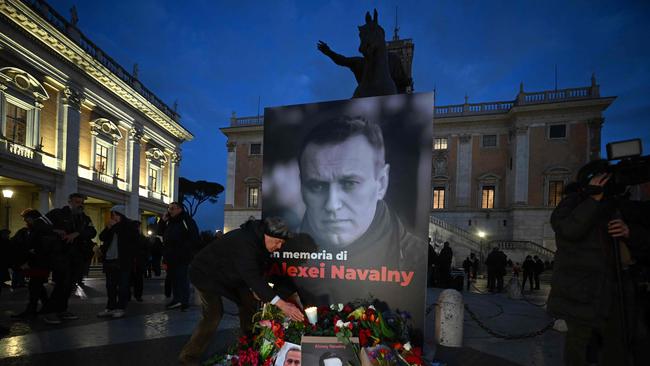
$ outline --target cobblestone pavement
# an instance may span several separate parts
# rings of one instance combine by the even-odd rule
[[[164,311],[164,305],[168,301],[163,294],[163,282],[161,278],[146,279],[143,303],[132,301],[128,307],[126,316],[121,319],[100,319],[95,316],[105,305],[105,282],[99,276],[85,280],[85,287],[78,288],[70,303],[70,311],[78,315],[79,319],[52,326],[39,319],[24,322],[12,321],[9,316],[23,310],[27,294],[26,289],[4,290],[0,296],[0,326],[10,328],[9,334],[0,339],[0,365],[175,365],[177,355],[200,316],[200,308],[194,304],[186,313],[179,310]],[[448,365],[546,365],[560,365],[563,335],[551,329],[540,336],[521,340],[505,340],[492,337],[465,312],[464,329],[464,346],[460,348],[435,347],[433,340],[434,311],[430,311],[426,321],[426,346],[429,354]],[[532,304],[542,304],[548,292],[547,283],[539,292],[527,296],[529,301],[509,299],[507,294],[485,294],[485,281],[480,278],[470,292],[463,292],[465,302],[483,324],[499,333],[517,334],[537,330],[550,321],[543,308]],[[237,308],[234,304],[225,302],[226,314],[205,356],[224,350],[236,339],[238,328]],[[441,289],[428,289],[427,305],[432,308]]]

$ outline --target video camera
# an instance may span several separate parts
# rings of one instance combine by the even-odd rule
[[[609,162],[616,160],[620,161],[614,165],[608,165],[606,172],[612,175],[610,181],[614,192],[619,193],[624,192],[627,186],[639,185],[650,181],[650,155],[642,156],[642,144],[641,139],[633,139],[622,141],[614,142],[606,144],[607,156]]]

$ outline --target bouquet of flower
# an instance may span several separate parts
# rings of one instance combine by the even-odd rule
[[[411,346],[409,336],[409,314],[405,312],[392,312],[387,309],[380,311],[372,304],[364,303],[333,304],[329,306],[322,306],[317,309],[318,318],[315,324],[310,324],[306,318],[304,322],[295,322],[285,318],[283,313],[275,305],[267,304],[253,318],[254,323],[252,340],[244,337],[224,355],[216,355],[207,361],[206,365],[233,366],[271,366],[284,342],[300,344],[302,336],[336,336],[340,342],[353,348],[358,358],[358,363],[362,364],[360,353],[362,347],[372,365],[380,366],[391,365],[424,365],[421,348]],[[354,336],[359,338],[358,344],[351,341]]]

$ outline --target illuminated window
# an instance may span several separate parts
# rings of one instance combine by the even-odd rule
[[[109,164],[110,152],[110,148],[103,144],[97,143],[95,154],[95,171],[104,174],[108,174]]]
[[[154,165],[150,165],[149,167],[148,182],[148,189],[153,192],[158,192],[161,190],[160,187],[161,180],[160,179],[160,168]]]
[[[434,187],[433,190],[433,209],[444,209],[445,203],[445,188],[443,187]]]
[[[483,135],[482,138],[482,146],[485,147],[496,147],[497,145],[497,135]]]
[[[12,142],[23,145],[26,145],[27,137],[27,111],[10,103],[6,103],[7,110],[6,119],[6,135]]]
[[[482,190],[481,208],[486,209],[490,209],[494,208],[495,192],[495,186],[484,186],[483,185]]]
[[[553,181],[549,181],[549,188],[548,195],[549,199],[548,201],[548,205],[554,207],[558,205],[562,198],[562,194],[564,190],[564,181],[559,181],[555,180]]]
[[[434,138],[434,150],[446,150],[447,148],[447,138]]]
[[[254,208],[258,207],[259,201],[259,187],[249,187],[248,190],[248,207],[250,208]]]

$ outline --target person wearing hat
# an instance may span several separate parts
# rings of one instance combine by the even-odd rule
[[[279,251],[287,240],[293,236],[285,222],[278,218],[271,217],[264,220],[249,220],[236,229],[229,232],[197,253],[191,263],[189,272],[190,280],[196,288],[201,301],[202,311],[202,318],[197,325],[190,339],[184,347],[179,357],[180,364],[189,365],[197,364],[201,356],[216,330],[223,315],[222,296],[236,303],[239,309],[240,326],[244,334],[250,334],[252,327],[252,317],[258,308],[258,299],[264,302],[273,304],[280,308],[284,314],[294,320],[300,321],[304,320],[304,315],[298,307],[286,300],[294,296],[295,289],[277,282],[272,288],[265,273],[271,263],[270,253]]]
[[[105,310],[97,314],[98,317],[105,317],[120,318],[124,316],[130,293],[130,276],[136,253],[136,250],[139,239],[138,232],[136,228],[126,216],[126,207],[122,205],[116,205],[111,208],[110,215],[110,220],[99,236],[100,240],[103,242],[101,249],[103,256],[103,269],[106,277],[107,301],[107,305]]]

